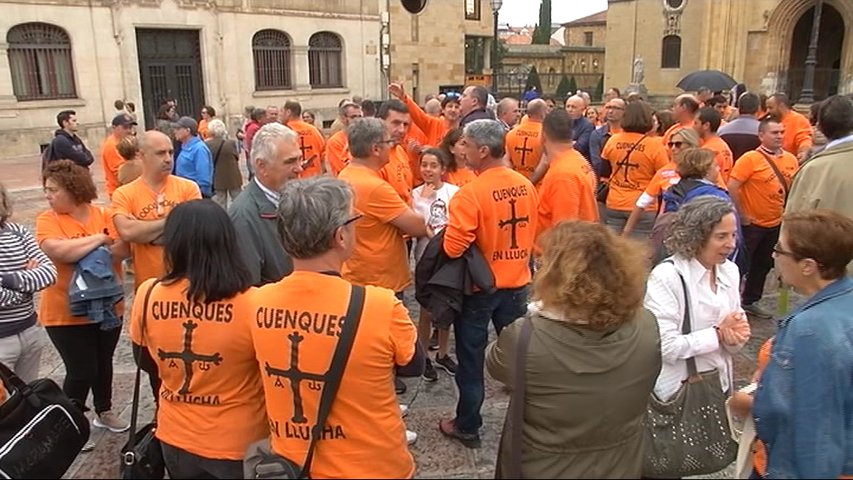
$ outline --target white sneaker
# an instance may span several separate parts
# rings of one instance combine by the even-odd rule
[[[409,430],[406,430],[406,435],[407,445],[412,445],[417,441],[418,435],[417,433]]]
[[[409,411],[409,409],[408,405],[404,404],[400,404],[399,406],[401,414],[401,417],[406,417]]]
[[[92,440],[88,440],[81,449],[81,453],[86,453],[90,452],[94,450],[96,445],[94,441]]]
[[[126,431],[130,428],[129,424],[121,420],[111,411],[106,411],[97,415],[93,422],[94,427],[105,428],[114,433],[121,433]]]

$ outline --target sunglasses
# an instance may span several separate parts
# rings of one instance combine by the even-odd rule
[[[676,141],[672,142],[669,142],[668,145],[670,148],[675,147],[682,147],[684,144],[684,142]]]

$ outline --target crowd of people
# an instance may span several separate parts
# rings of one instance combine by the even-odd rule
[[[28,382],[37,376],[40,355],[49,338],[65,364],[64,392],[84,411],[91,389],[97,427],[120,433],[130,427],[111,407],[113,357],[125,319],[138,365],[148,374],[156,405],[157,432],[170,478],[239,478],[248,447],[265,438],[271,453],[303,465],[309,450],[313,478],[412,478],[417,468],[407,446],[418,439],[403,423],[408,407],[397,403],[408,376],[436,382],[439,369],[453,377],[459,396],[453,416],[435,420],[442,435],[469,448],[480,448],[486,372],[513,390],[523,377],[522,426],[507,418],[496,463],[498,477],[640,477],[643,473],[649,398],[670,401],[695,369],[716,372],[720,388],[755,425],[753,476],[830,478],[853,474],[853,332],[851,262],[853,255],[853,98],[838,95],[821,102],[811,125],[780,92],[765,99],[747,90],[730,100],[705,90],[676,97],[671,110],[657,110],[637,95],[609,89],[599,112],[583,91],[569,97],[559,109],[552,98],[502,99],[490,108],[489,92],[479,85],[427,98],[422,108],[399,83],[388,86],[391,98],[378,106],[358,98],[342,100],[328,139],[297,100],[279,107],[245,108],[246,121],[233,139],[211,105],[202,107],[200,120],[180,115],[173,99],[162,103],[154,129],[136,133],[134,115],[117,111],[101,150],[107,206],[97,206],[91,154],[76,135],[76,112],[64,111],[42,175],[49,209],[37,217],[35,236],[12,221],[9,195],[0,188],[0,359]],[[774,317],[761,299],[772,268],[808,300],[783,318],[752,390],[736,393],[732,358],[749,341],[753,322]],[[121,285],[125,274],[133,275],[133,306],[119,298],[86,304],[83,315],[68,294],[80,286],[72,279],[91,262],[100,262],[104,284]],[[323,392],[335,381],[330,370],[337,346],[353,321],[357,332],[326,424],[316,426]],[[416,323],[402,300],[413,292],[420,306]],[[245,157],[249,179],[244,183],[238,162]],[[364,307],[349,308],[358,291]],[[825,145],[815,145],[815,131],[826,137]],[[32,295],[42,291],[37,315]],[[489,344],[490,323],[498,339]]]

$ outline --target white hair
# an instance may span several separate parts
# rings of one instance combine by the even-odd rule
[[[265,125],[260,128],[255,135],[252,142],[251,157],[253,163],[260,161],[266,163],[273,159],[277,156],[277,140],[284,141],[297,141],[298,134],[289,128],[277,122],[273,122]]]
[[[213,137],[218,138],[227,139],[228,133],[225,123],[218,119],[212,119],[208,124],[208,131]]]

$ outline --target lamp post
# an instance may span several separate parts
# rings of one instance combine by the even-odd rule
[[[798,103],[807,105],[814,102],[814,80],[817,61],[817,51],[820,27],[820,22],[823,4],[823,0],[817,0],[815,8],[808,52],[805,64],[804,80],[800,98]]]
[[[491,57],[492,81],[492,92],[497,98],[497,89],[498,81],[497,76],[498,56],[499,48],[498,43],[499,39],[498,32],[498,21],[499,11],[503,5],[503,0],[490,0],[490,4],[493,14],[493,45]]]

